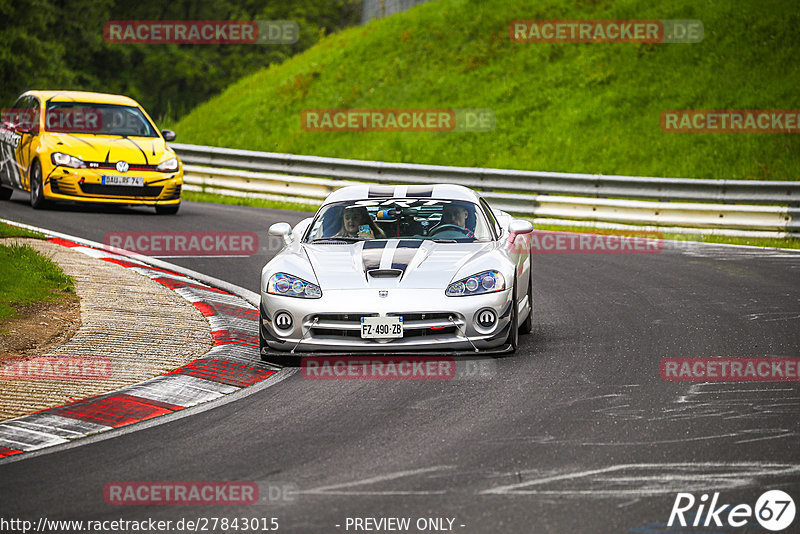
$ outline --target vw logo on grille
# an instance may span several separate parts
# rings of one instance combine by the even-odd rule
[[[387,297],[388,295],[388,291],[386,290],[379,290],[379,296],[383,298]]]
[[[494,326],[497,320],[497,317],[494,311],[490,309],[483,309],[477,313],[475,319],[477,324],[481,327],[486,328],[490,328]]]
[[[285,330],[291,328],[293,323],[292,317],[289,313],[285,312],[279,312],[275,317],[275,324],[277,328]]]
[[[121,160],[116,163],[116,170],[121,173],[123,173],[127,172],[129,168],[129,164],[125,161]]]

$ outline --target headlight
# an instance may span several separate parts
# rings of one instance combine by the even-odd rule
[[[275,273],[269,280],[267,287],[267,293],[272,294],[303,298],[320,298],[322,294],[321,289],[316,285],[294,276],[282,273]]]
[[[166,172],[176,171],[178,168],[178,161],[175,157],[165,161],[158,165],[156,168],[157,171]]]
[[[473,275],[450,284],[446,291],[446,296],[464,296],[490,293],[505,290],[505,280],[500,272],[493,270],[489,270]]]
[[[84,162],[80,159],[63,153],[58,152],[54,152],[51,156],[51,160],[55,165],[59,166],[63,166],[75,168],[85,168],[86,166]]]

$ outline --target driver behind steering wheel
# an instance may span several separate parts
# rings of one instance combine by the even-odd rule
[[[434,228],[446,225],[454,225],[464,229],[465,232],[468,237],[473,237],[473,232],[469,230],[466,226],[469,213],[466,207],[458,204],[448,203],[443,208],[441,221]]]

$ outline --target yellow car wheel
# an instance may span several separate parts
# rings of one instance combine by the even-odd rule
[[[180,203],[176,204],[170,205],[156,205],[155,208],[157,214],[162,215],[167,215],[176,214],[180,207]]]
[[[47,207],[47,202],[44,195],[43,187],[41,166],[37,159],[33,161],[30,173],[30,204],[35,209],[41,209]]]

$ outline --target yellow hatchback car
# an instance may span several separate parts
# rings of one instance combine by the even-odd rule
[[[14,188],[29,193],[33,208],[43,208],[51,201],[70,201],[125,205],[140,205],[153,206],[158,214],[176,214],[180,206],[183,172],[182,164],[175,153],[166,143],[175,139],[175,133],[168,130],[158,131],[150,117],[137,102],[125,96],[77,91],[29,91],[20,96],[12,108],[3,110],[0,128],[0,199],[8,200]]]

